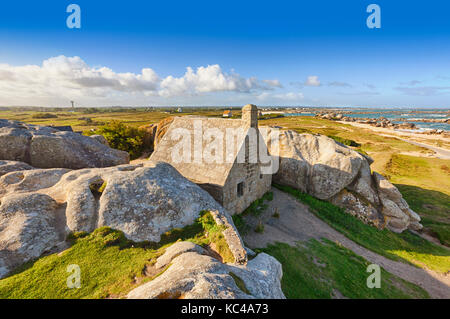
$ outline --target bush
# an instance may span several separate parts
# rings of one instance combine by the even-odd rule
[[[285,117],[284,114],[280,113],[267,113],[269,114],[265,114],[258,116],[258,120],[264,120],[280,118]]]
[[[90,132],[89,135],[98,134],[103,135],[106,139],[111,147],[120,150],[125,151],[129,153],[131,159],[135,159],[142,155],[144,148],[144,137],[145,131],[134,127],[128,126],[124,124],[119,121],[112,121],[112,122],[101,127],[94,132]]]
[[[59,117],[55,114],[49,113],[35,113],[37,114],[33,114],[32,117],[34,119],[42,119],[55,118]]]

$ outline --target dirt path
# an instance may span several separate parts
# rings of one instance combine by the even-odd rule
[[[261,248],[266,247],[269,243],[281,242],[287,243],[292,245],[299,241],[305,241],[313,238],[317,239],[326,238],[332,241],[337,241],[347,248],[371,262],[379,265],[387,271],[419,286],[426,290],[432,298],[450,298],[450,275],[443,275],[428,269],[421,269],[401,262],[397,262],[377,254],[357,244],[340,233],[318,218],[310,212],[307,206],[299,202],[289,195],[285,193],[273,188],[274,198],[268,205],[270,205],[260,217],[265,223],[264,228],[264,232],[261,234],[251,231],[244,237],[245,243],[251,248]],[[280,218],[270,218],[274,212],[275,207],[280,215]],[[258,221],[254,220],[249,220],[250,223]]]
[[[432,150],[434,153],[435,151],[435,157],[442,159],[450,159],[450,151],[439,147],[433,146],[430,145],[405,139],[399,138],[401,140],[417,146],[423,147]]]

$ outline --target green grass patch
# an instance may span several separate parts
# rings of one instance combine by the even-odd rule
[[[258,216],[269,206],[264,202],[268,201],[272,201],[273,199],[273,192],[268,192],[262,196],[260,199],[255,200],[242,214],[245,216],[245,215],[250,214],[254,216]]]
[[[439,222],[429,218],[422,218],[421,224],[430,232],[430,234],[437,238],[440,242],[442,244],[448,246],[450,246],[450,224],[446,223]]]
[[[280,213],[278,212],[278,208],[276,208],[274,214],[271,216],[274,218],[280,218]]]
[[[240,214],[236,214],[232,216],[233,221],[240,234],[246,235],[250,230],[250,226],[245,222],[244,216],[249,215],[256,216],[256,217],[261,215],[261,213],[269,206],[264,202],[273,200],[273,192],[268,192],[259,199],[255,200],[245,211]]]
[[[232,272],[229,272],[229,274],[233,279],[236,285],[240,290],[246,294],[251,295],[251,293],[247,288],[244,281],[238,276]]]
[[[246,222],[243,215],[241,214],[236,214],[232,216],[233,222],[238,231],[241,235],[243,235],[247,234],[250,229],[249,225]]]
[[[450,196],[442,192],[421,188],[416,186],[400,184],[394,185],[397,187],[405,199],[413,210],[420,214],[422,218],[422,223],[427,231],[439,239],[442,244],[450,246]]]
[[[101,182],[95,182],[89,185],[89,187],[91,191],[94,195],[101,195],[105,189],[107,185],[108,184],[104,181],[99,181]]]
[[[393,176],[398,175],[410,177],[416,177],[425,174],[429,174],[430,172],[428,161],[424,158],[410,156],[397,154],[394,154],[386,166],[386,170],[388,174]]]
[[[12,276],[0,280],[0,298],[9,298],[31,299],[40,298],[49,299],[62,298],[106,298],[112,296],[121,297],[135,287],[137,280],[144,282],[152,279],[144,276],[143,271],[146,265],[163,253],[163,249],[156,250],[137,247],[133,247],[133,243],[127,240],[122,232],[103,227],[88,235],[84,233],[72,236],[73,246],[64,252],[43,257],[36,261],[26,264],[15,272]],[[68,289],[66,281],[71,274],[67,272],[68,265],[79,265],[81,273],[81,288]]]
[[[421,157],[399,154],[394,154],[390,157],[389,154],[385,154],[386,159],[387,161],[384,167],[375,170],[383,174],[389,179],[391,183],[398,184],[415,186],[424,190],[420,196],[426,201],[428,190],[434,190],[450,196],[450,173],[442,168],[450,161],[442,159]]]
[[[353,140],[344,138],[342,137],[331,135],[327,136],[329,137],[336,141],[337,142],[347,146],[358,147],[362,146],[361,145]]]
[[[216,249],[221,256],[223,262],[230,262],[230,263],[235,261],[234,257],[222,232],[227,228],[222,225],[217,225],[212,216],[209,212],[204,212],[198,220],[202,226],[204,230],[206,238],[212,243],[214,243]]]
[[[354,150],[363,155],[370,156],[369,154],[360,147],[359,147],[355,149]]]
[[[388,258],[399,261],[405,261],[420,267],[424,265],[438,272],[445,273],[450,270],[450,250],[434,244],[408,231],[398,234],[392,232],[386,229],[380,230],[374,227],[364,224],[363,222],[347,213],[342,209],[328,202],[320,200],[287,186],[283,186],[274,184],[275,187],[290,194],[300,201],[308,205],[313,213],[350,239],[364,247]]]
[[[367,277],[372,274],[367,271],[368,261],[339,244],[326,240],[318,241],[313,239],[295,247],[281,242],[256,251],[273,255],[283,266],[282,289],[287,298],[314,298],[328,299],[337,294],[336,290],[345,297],[352,298],[429,298],[428,293],[421,288],[381,269],[381,288],[367,288]]]
[[[264,231],[264,224],[260,221],[259,221],[254,231],[257,233],[263,233]]]
[[[182,228],[174,229],[162,235],[160,243],[147,242],[137,243],[127,240],[122,232],[106,227],[99,228],[90,234],[84,233],[73,234],[67,239],[73,244],[70,248],[58,254],[49,255],[23,265],[8,277],[0,280],[0,298],[13,298],[30,299],[41,298],[45,299],[80,298],[106,298],[111,297],[118,298],[123,297],[134,288],[154,278],[146,277],[144,271],[146,265],[152,265],[160,255],[162,255],[167,247],[179,240],[191,241],[202,246],[215,244],[224,261],[235,261],[222,233],[223,228],[217,225],[209,212],[202,212],[197,220],[191,225]],[[79,265],[81,272],[81,288],[68,289],[66,281],[70,275],[67,271],[68,265]]]

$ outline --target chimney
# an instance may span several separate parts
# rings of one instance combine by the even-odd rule
[[[246,124],[249,128],[250,127],[258,128],[258,109],[255,105],[251,104],[246,104],[242,109],[242,119]]]

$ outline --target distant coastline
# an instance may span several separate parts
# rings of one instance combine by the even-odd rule
[[[450,132],[450,109],[444,109],[379,109],[375,108],[369,109],[347,109],[333,109],[333,113],[342,114],[343,116],[357,120],[382,119],[387,119],[395,124],[409,123],[413,123],[415,126],[414,130],[424,132],[434,130],[441,130]],[[301,111],[295,110],[290,110],[286,112],[278,111],[274,111],[271,113],[283,113],[287,116],[314,116],[319,114],[323,114],[324,110],[329,113],[329,109],[320,108],[308,109],[310,110],[302,109]],[[262,113],[270,113],[270,111],[265,111]]]

